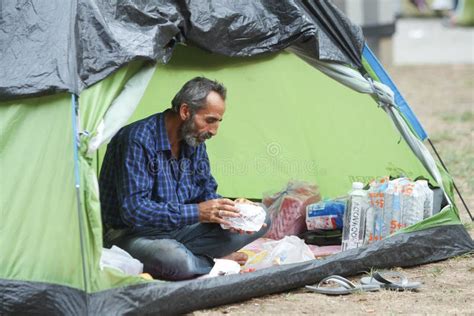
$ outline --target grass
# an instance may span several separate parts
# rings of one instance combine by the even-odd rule
[[[474,230],[474,222],[467,222],[463,224],[465,229],[468,231],[473,230]],[[468,254],[471,255],[473,254]]]
[[[471,133],[472,127],[461,130],[447,130],[441,131],[432,135],[431,139],[436,146],[445,164],[456,182],[466,183],[468,192],[464,192],[468,195],[474,191],[474,177],[468,175],[474,174],[474,148],[472,145]],[[474,120],[474,111],[465,111],[460,113],[445,113],[441,114],[441,119],[449,124],[469,123],[470,126]]]
[[[428,273],[432,275],[432,276],[436,278],[437,277],[441,275],[444,271],[444,269],[440,267],[435,267],[433,268],[429,270],[428,269]]]
[[[474,258],[474,252],[470,252],[454,257],[453,260],[458,260],[456,261],[467,259]]]
[[[441,115],[442,120],[446,122],[452,123],[461,122],[473,122],[474,120],[474,112],[472,111],[465,111],[461,113],[446,113]]]
[[[446,166],[455,180],[455,182],[458,178],[460,182],[464,182],[467,184],[467,188],[470,192],[474,192],[474,178],[467,176],[474,173],[474,153],[469,149],[462,148],[455,151],[451,151],[445,154],[441,154]]]
[[[442,132],[436,133],[434,134],[430,137],[433,142],[434,143],[447,142],[455,140],[454,135],[453,136],[450,132],[444,131]]]

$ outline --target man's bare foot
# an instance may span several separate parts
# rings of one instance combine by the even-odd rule
[[[248,259],[248,255],[246,253],[240,252],[235,252],[221,258],[235,261],[241,265],[245,265]]]

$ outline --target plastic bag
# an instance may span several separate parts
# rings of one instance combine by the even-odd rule
[[[201,278],[207,278],[226,275],[237,274],[241,271],[241,267],[240,266],[236,261],[225,259],[214,259],[215,264],[209,273],[200,277]]]
[[[314,255],[308,246],[303,240],[295,236],[286,236],[282,239],[277,241],[270,241],[263,244],[262,245],[263,250],[248,259],[244,267],[246,269],[260,269],[270,267],[274,265],[279,265],[297,263],[315,259]]]
[[[113,245],[111,249],[103,248],[101,257],[100,262],[100,268],[102,269],[105,267],[113,268],[118,270],[126,274],[131,275],[138,275],[143,273],[143,264],[138,260],[132,257],[129,253],[122,249]]]
[[[422,190],[425,194],[424,208],[424,212],[423,219],[429,218],[433,215],[434,201],[434,191],[429,188],[428,181],[424,180],[417,180],[416,183],[418,185],[422,188]]]
[[[264,209],[260,206],[247,203],[238,203],[234,205],[240,212],[241,217],[225,217],[223,218],[231,224],[229,228],[229,226],[221,224],[222,229],[228,229],[231,227],[245,231],[259,231],[263,225],[265,221],[266,213]]]
[[[312,203],[315,203],[321,200],[320,194],[317,186],[306,182],[298,181],[290,181],[284,190],[275,194],[264,196],[263,203],[267,208],[272,220],[272,224],[270,229],[264,237],[275,239],[280,239],[286,236],[299,234],[306,231],[306,206]]]
[[[368,192],[370,206],[366,218],[366,232],[365,239],[366,243],[383,239],[401,229],[419,222],[433,214],[433,192],[428,186],[427,180],[418,180],[414,182],[407,178],[399,178],[392,180],[385,178],[374,181],[370,184],[369,194]]]

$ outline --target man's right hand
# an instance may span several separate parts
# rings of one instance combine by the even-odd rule
[[[216,223],[225,225],[230,226],[230,223],[223,219],[223,217],[240,217],[239,210],[235,207],[235,203],[229,199],[221,198],[223,199],[215,199],[203,202],[198,204],[199,214],[199,221],[206,223]]]

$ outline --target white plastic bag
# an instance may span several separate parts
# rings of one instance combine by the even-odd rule
[[[100,268],[102,269],[105,267],[113,268],[118,270],[126,274],[131,275],[138,275],[143,273],[143,264],[138,260],[132,257],[129,253],[122,249],[113,245],[111,249],[103,248],[101,257],[100,262]]]
[[[414,182],[407,178],[399,178],[389,181],[388,177],[374,181],[370,185],[369,196],[370,208],[367,213],[365,242],[368,243],[383,239],[401,229],[419,222],[433,215],[433,191],[430,189],[426,180],[418,180]]]
[[[252,204],[246,203],[238,203],[234,205],[240,212],[241,217],[224,217],[225,220],[229,222],[232,226],[220,225],[224,229],[228,229],[231,227],[236,229],[240,229],[244,231],[259,231],[263,225],[265,220],[266,214],[265,210],[260,206]]]
[[[269,267],[275,265],[289,264],[302,262],[315,259],[314,255],[302,239],[295,236],[286,236],[282,239],[277,241],[271,241],[267,242],[262,245],[263,250],[255,255],[249,258],[245,266],[246,269],[260,269]]]
[[[215,264],[209,273],[200,277],[201,278],[207,278],[226,275],[237,274],[241,271],[241,267],[240,266],[236,261],[225,259],[214,259]]]

